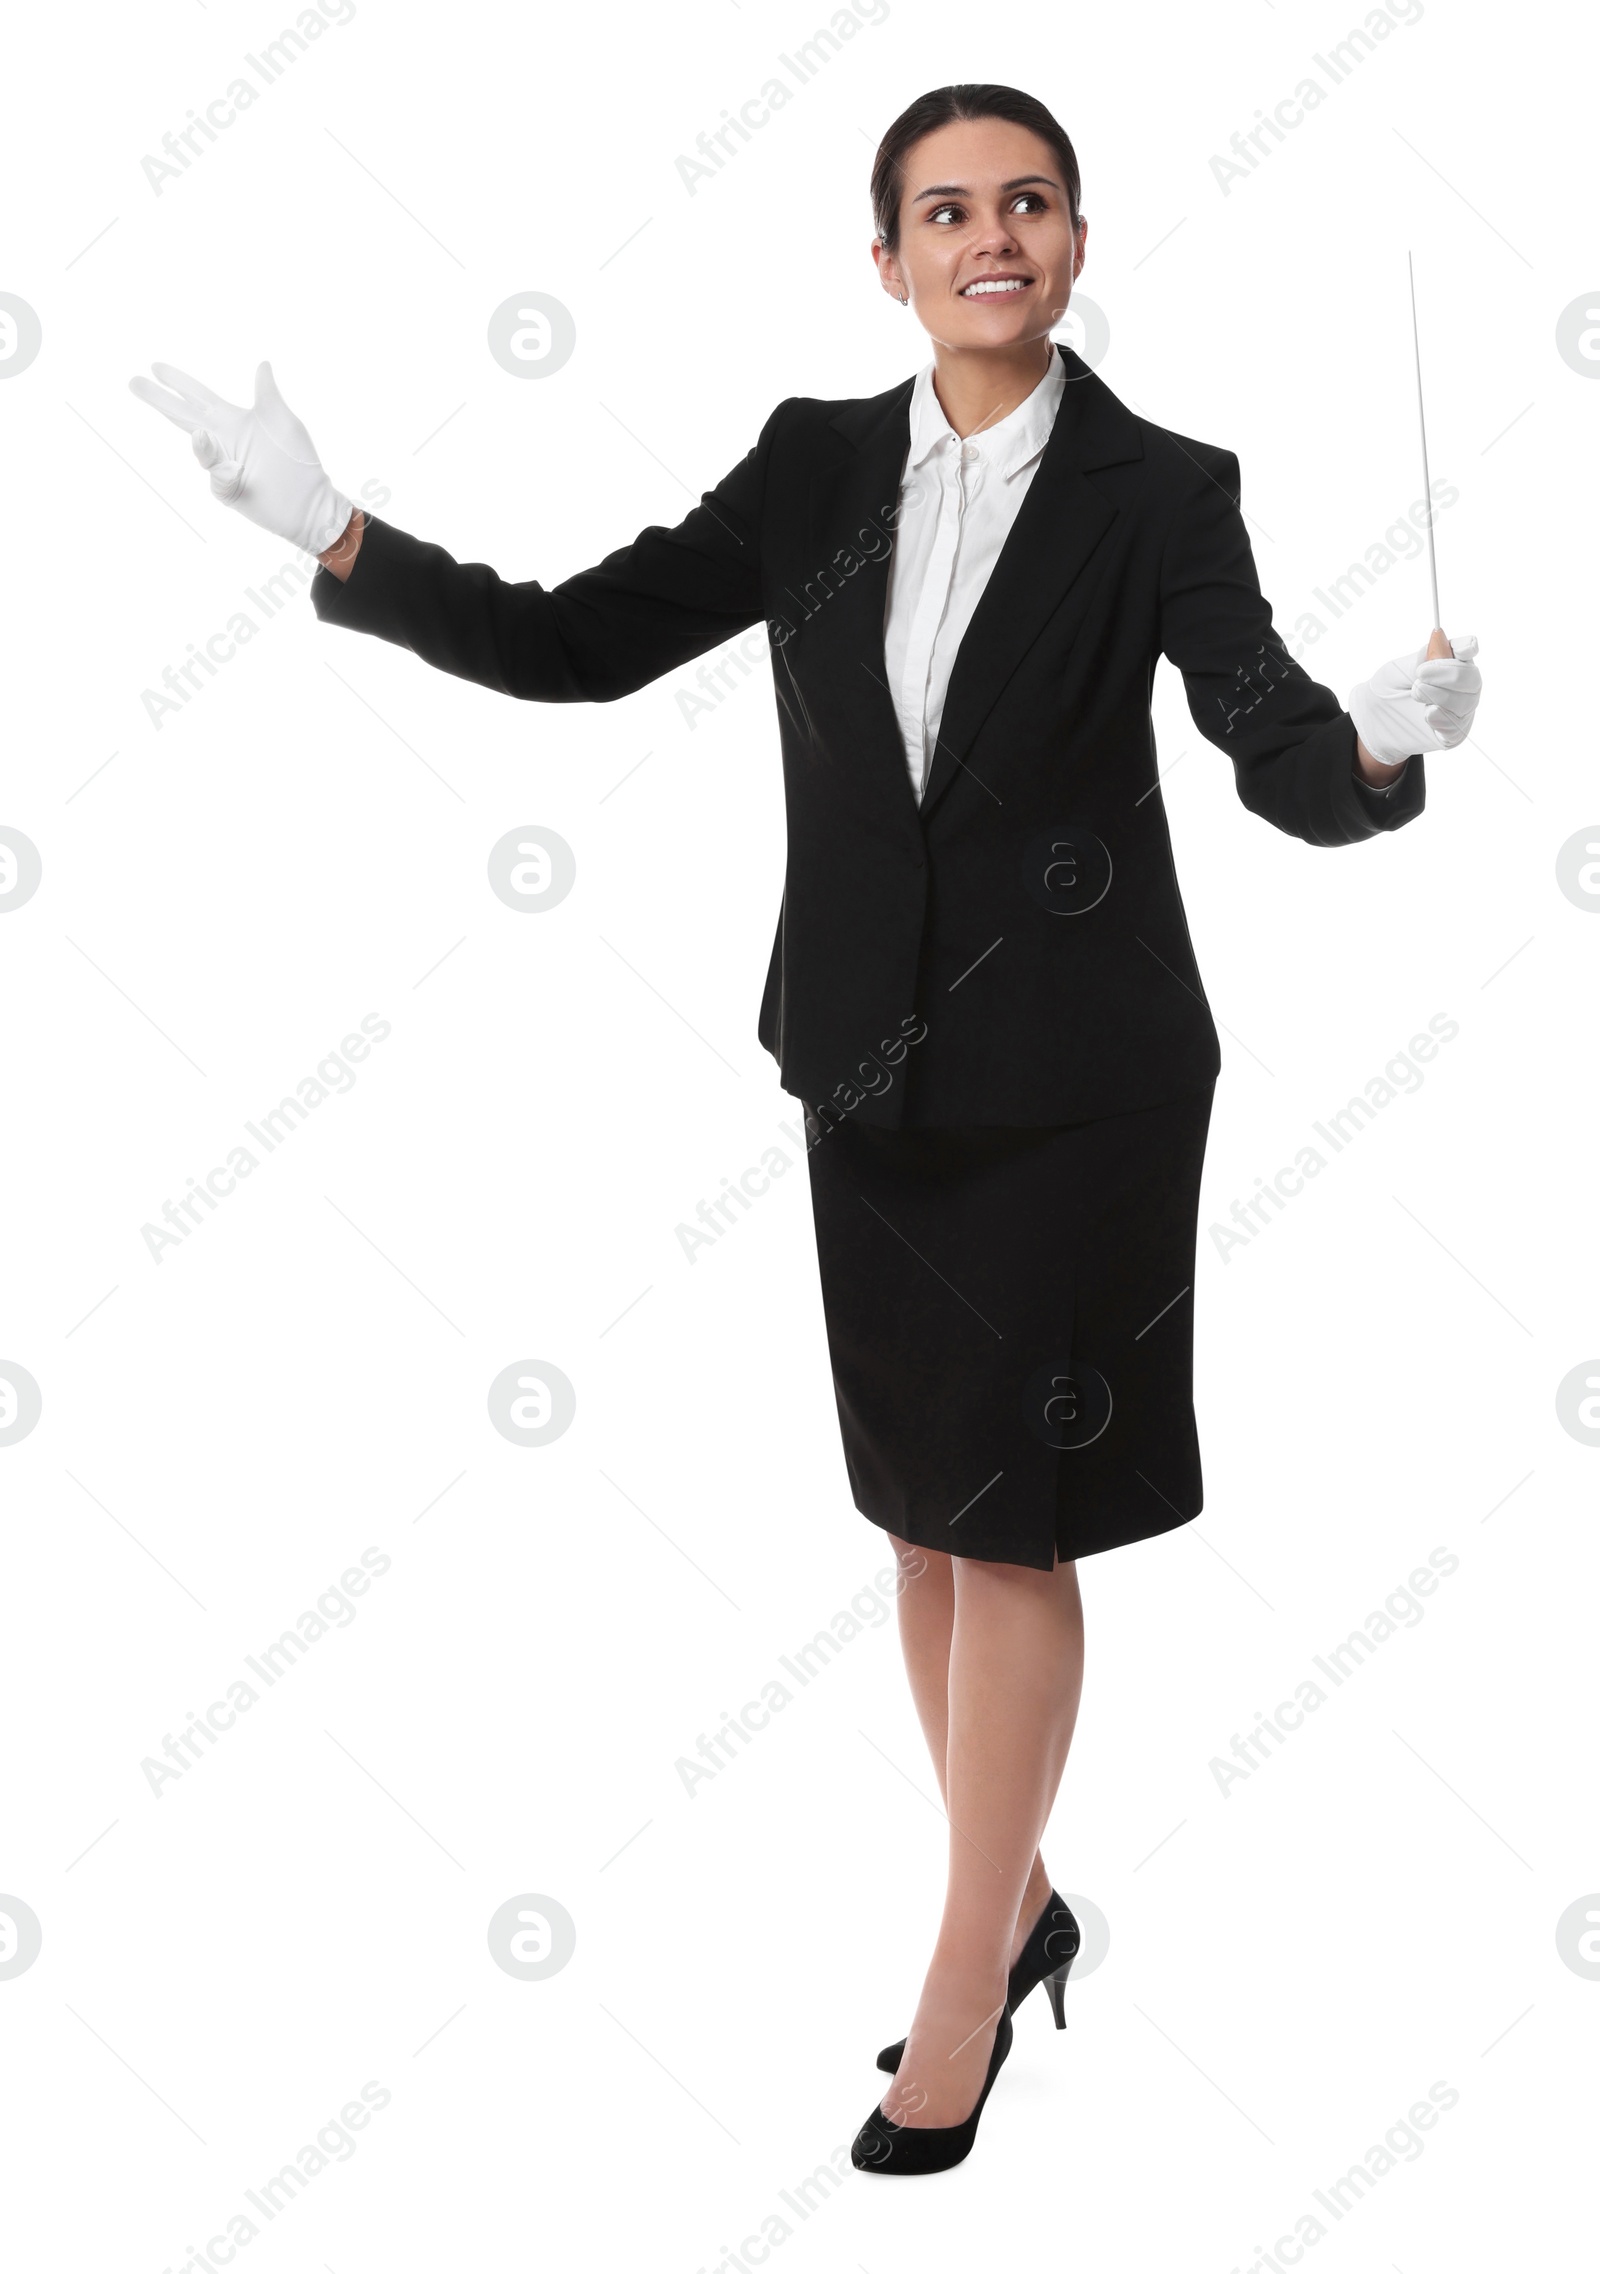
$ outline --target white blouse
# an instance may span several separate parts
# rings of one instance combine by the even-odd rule
[[[1066,375],[1061,355],[1052,352],[1050,367],[1031,394],[1006,417],[962,441],[951,427],[934,391],[932,362],[916,378],[909,408],[910,434],[886,604],[884,635],[890,688],[900,725],[913,792],[920,802],[941,719],[954,657],[1044,451],[1064,390]]]

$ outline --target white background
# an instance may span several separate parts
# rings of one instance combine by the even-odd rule
[[[1598,1352],[1592,1219],[1594,918],[1556,887],[1559,848],[1598,823],[1587,700],[1597,386],[1556,352],[1560,312],[1593,293],[1591,43],[1532,14],[1428,1],[1225,195],[1210,163],[1363,18],[1332,0],[1023,14],[895,0],[693,195],[675,165],[828,17],[782,0],[560,11],[359,2],[158,196],[140,166],[293,18],[260,0],[28,13],[10,31],[1,285],[38,311],[43,351],[0,387],[7,707],[1,822],[39,847],[42,885],[0,928],[9,1084],[0,1355],[40,1383],[40,1423],[4,1452],[4,1892],[41,1919],[41,1955],[0,1989],[7,2189],[19,2265],[176,2270],[371,2079],[390,2101],[238,2258],[280,2274],[570,2264],[963,2270],[1003,2253],[1100,2269],[1246,2269],[1440,2079],[1459,2099],[1305,2256],[1351,2270],[1560,2262],[1593,2132],[1597,1984],[1561,1961],[1555,1922],[1600,1882],[1593,1800],[1597,1461],[1557,1420],[1556,1386]],[[339,485],[461,557],[552,583],[689,504],[740,458],[781,396],[872,394],[916,369],[926,342],[872,274],[866,180],[877,137],[925,87],[992,76],[1038,93],[1076,141],[1107,384],[1146,417],[1238,451],[1260,576],[1283,632],[1420,494],[1405,249],[1415,251],[1434,469],[1461,493],[1437,526],[1445,628],[1479,634],[1485,693],[1472,741],[1429,762],[1427,812],[1393,838],[1316,851],[1247,815],[1163,664],[1156,721],[1181,881],[1226,1054],[1207,1162],[1195,1302],[1205,1513],[1186,1529],[1084,1563],[1089,1682],[1046,1858],[1110,1923],[1106,1958],[1071,1986],[1065,2037],[1034,1998],[968,2164],[905,2189],[849,2173],[802,2219],[782,2198],[846,2144],[882,2088],[871,2053],[906,2027],[939,1910],[945,1831],[888,1620],[863,1634],[693,1798],[674,1765],[885,1568],[882,1538],[851,1505],[837,1433],[795,1112],[754,1032],[784,867],[776,724],[765,665],[691,730],[671,678],[609,708],[515,706],[287,605],[158,729],[141,699],[292,553],[214,503],[181,435],[128,393],[129,375],[167,359],[242,401],[265,355]],[[141,1232],[373,1011],[393,1030],[337,1095],[157,1264]],[[1440,1012],[1460,1028],[1412,1089],[1228,1261],[1208,1233]],[[357,1608],[158,1798],[140,1767],[371,1547],[391,1560]],[[1459,1567],[1301,1729],[1224,1796],[1211,1764],[1440,1547]],[[1303,659],[1337,693],[1428,633],[1423,559],[1388,571]],[[559,910],[515,914],[486,887],[488,848],[528,824],[572,843],[579,884]],[[486,351],[489,312],[532,289],[573,311],[578,349],[559,374],[513,378]],[[514,1447],[487,1420],[492,1377],[541,1358],[572,1379],[577,1419],[545,1449]],[[532,1983],[492,1963],[487,1921],[519,1893],[552,1897],[576,1922],[572,1962]],[[777,1142],[793,1168],[692,1265],[675,1227]]]

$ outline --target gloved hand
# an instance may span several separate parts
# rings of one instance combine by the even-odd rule
[[[170,365],[155,362],[151,367],[163,387],[140,375],[129,381],[131,391],[190,433],[195,456],[210,471],[212,495],[252,521],[314,556],[332,547],[349,522],[355,507],[328,480],[306,429],[280,396],[269,363],[264,360],[257,368],[254,406],[245,409],[221,399],[202,383]]]
[[[1399,764],[1410,755],[1457,746],[1469,733],[1483,684],[1475,661],[1479,641],[1471,634],[1451,642],[1454,654],[1430,660],[1425,647],[1390,660],[1367,681],[1352,688],[1345,704],[1362,743],[1382,764]]]

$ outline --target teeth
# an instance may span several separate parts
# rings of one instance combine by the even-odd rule
[[[964,289],[962,296],[990,296],[995,294],[1019,291],[1024,288],[1024,280],[983,280]]]

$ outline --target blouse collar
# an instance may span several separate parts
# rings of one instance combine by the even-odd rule
[[[1065,386],[1065,365],[1053,342],[1050,366],[1033,391],[1003,419],[966,437],[967,442],[1007,479],[1039,454],[1049,437]],[[917,468],[942,445],[960,447],[960,442],[941,407],[933,383],[935,366],[931,361],[918,373],[909,407],[911,443],[908,467]]]

